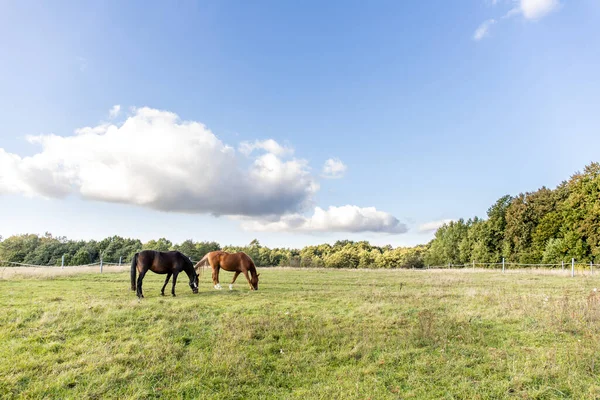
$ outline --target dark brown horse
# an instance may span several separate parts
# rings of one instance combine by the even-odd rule
[[[253,260],[244,252],[230,253],[223,251],[213,251],[205,255],[195,266],[197,273],[202,266],[210,265],[212,269],[212,276],[213,284],[215,289],[221,290],[222,288],[219,282],[219,269],[235,273],[232,281],[229,287],[231,291],[233,289],[233,285],[240,273],[243,273],[248,281],[251,290],[258,290],[259,275],[256,270]]]
[[[149,270],[158,274],[168,274],[160,294],[164,296],[164,290],[173,274],[172,291],[172,296],[175,296],[175,288],[178,275],[182,270],[189,276],[189,285],[194,294],[198,293],[198,275],[195,270],[192,261],[182,253],[177,251],[162,252],[151,250],[144,250],[134,255],[131,266],[131,290],[136,291],[138,297],[143,299],[142,286],[142,281],[147,271]],[[139,272],[136,286],[136,271]]]

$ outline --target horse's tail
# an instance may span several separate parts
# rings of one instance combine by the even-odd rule
[[[134,291],[136,290],[136,280],[137,262],[137,258],[139,253],[135,253],[132,259],[130,275],[131,281],[131,290]]]
[[[194,269],[196,270],[197,274],[201,275],[203,268],[201,270],[200,267],[206,267],[209,263],[208,259],[209,255],[209,253],[207,253],[199,262],[195,264]]]

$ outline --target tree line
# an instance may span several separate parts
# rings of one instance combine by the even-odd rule
[[[562,182],[554,189],[543,187],[533,192],[522,193],[516,196],[505,195],[496,201],[487,211],[487,220],[476,217],[466,220],[462,219],[446,224],[436,231],[435,238],[429,243],[424,261],[428,265],[463,264],[472,262],[485,263],[498,263],[504,258],[509,262],[530,264],[535,263],[557,264],[563,261],[568,262],[573,258],[580,262],[597,262],[600,258],[600,164],[595,162],[586,166],[583,172],[577,172],[567,180]]]
[[[104,263],[129,262],[135,253],[147,249],[160,251],[179,250],[194,261],[198,261],[210,251],[221,250],[230,252],[243,251],[253,258],[256,265],[261,267],[272,266],[316,267],[337,268],[422,268],[424,247],[406,248],[379,247],[371,245],[367,242],[339,241],[333,245],[327,244],[306,247],[300,250],[287,248],[270,248],[262,245],[255,239],[246,246],[222,246],[216,242],[187,240],[177,245],[164,238],[143,243],[139,240],[114,236],[98,241],[69,240],[65,237],[54,237],[49,232],[42,236],[33,234],[15,235],[0,241],[0,261],[36,265],[61,265],[64,255],[64,265],[73,266],[97,263],[102,259]]]
[[[190,239],[176,245],[164,237],[143,243],[139,240],[114,236],[98,241],[76,241],[61,237],[55,237],[48,233],[42,236],[30,234],[12,236],[0,241],[0,261],[4,261],[38,265],[61,265],[63,255],[65,265],[82,265],[100,262],[101,257],[104,262],[129,262],[135,253],[144,249],[164,251],[177,249],[196,262],[212,250],[243,251],[250,255],[258,267],[277,266],[343,268],[419,268],[451,264],[486,263],[499,263],[504,258],[507,262],[526,263],[559,263],[574,258],[580,262],[598,261],[600,254],[600,163],[591,163],[581,172],[576,173],[553,189],[543,187],[533,192],[522,193],[516,196],[506,195],[498,199],[487,211],[487,218],[474,217],[467,220],[461,219],[445,224],[436,231],[435,236],[429,243],[412,247],[373,246],[367,241],[353,241],[345,240],[297,249],[264,247],[255,239],[246,246],[224,246],[212,241],[196,242]]]

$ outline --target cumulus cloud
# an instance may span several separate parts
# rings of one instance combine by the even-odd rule
[[[437,230],[445,224],[447,224],[453,221],[452,219],[442,219],[444,220],[433,221],[426,223],[423,224],[419,226],[418,231],[421,233],[429,233],[437,231]]]
[[[30,157],[23,157],[1,150],[0,155],[0,193],[17,193],[54,198],[60,198],[75,193],[86,199],[133,204],[159,210],[222,215],[278,215],[305,210],[319,186],[308,172],[307,161],[299,159],[283,160],[270,151],[252,159],[250,165],[245,165],[232,147],[225,145],[203,124],[193,121],[181,121],[175,113],[149,108],[139,108],[120,125],[106,123],[98,126],[78,129],[73,136],[42,135],[28,137],[30,142],[41,146],[41,151]]]
[[[361,232],[396,233],[403,233],[407,232],[407,227],[391,214],[378,210],[372,206],[363,208],[351,205],[346,205],[339,207],[332,206],[325,210],[317,206],[312,216],[308,217],[298,214],[285,215],[276,220],[262,219],[256,219],[243,222],[241,227],[246,230],[257,231],[292,232],[346,232],[350,233]]]
[[[374,208],[362,208],[355,206],[331,207],[326,210],[316,207],[311,218],[302,215],[314,207],[314,196],[320,186],[311,174],[307,160],[292,157],[293,149],[282,146],[273,140],[240,143],[239,151],[225,144],[203,124],[195,121],[183,121],[172,112],[145,107],[131,110],[125,121],[118,123],[106,123],[76,129],[73,135],[66,136],[50,135],[28,136],[27,141],[41,148],[35,155],[25,157],[7,152],[0,147],[0,194],[19,194],[32,197],[59,198],[76,195],[84,199],[130,204],[167,212],[205,213],[223,215],[240,220],[244,228],[262,231],[334,232],[366,232],[403,233],[407,227],[392,215]],[[338,160],[332,160],[326,173],[340,175],[347,168]],[[112,107],[113,114],[121,109]]]
[[[559,8],[560,4],[558,0],[520,0],[520,4],[519,8],[524,17],[528,19],[538,19],[542,17]]]
[[[104,123],[93,127],[85,127],[79,128],[75,130],[75,134],[79,135],[86,134],[104,134],[108,129],[108,128],[112,125],[108,123]],[[30,142],[38,140],[37,139],[37,137],[33,137],[29,136],[28,139]]]
[[[322,175],[324,178],[328,178],[332,179],[344,177],[343,176],[348,167],[340,160],[336,158],[331,158],[325,161],[323,168]]]
[[[109,111],[109,116],[110,118],[114,118],[118,116],[120,114],[121,106],[119,105],[114,105]]]
[[[500,19],[503,20],[521,15],[528,20],[537,20],[545,16],[550,13],[559,9],[561,5],[559,0],[517,0],[517,5],[504,14]],[[488,19],[481,24],[476,30],[473,35],[474,40],[478,41],[484,38],[489,32],[490,27],[498,22],[494,19]],[[493,5],[496,5],[498,2],[494,0]]]
[[[497,22],[493,19],[489,19],[489,20],[484,21],[476,30],[473,36],[473,39],[478,41],[482,39],[487,35],[489,30],[492,25],[496,23]]]
[[[294,149],[289,147],[282,146],[273,139],[270,139],[262,141],[257,140],[253,142],[241,142],[238,149],[241,153],[248,156],[249,155],[256,150],[263,150],[269,153],[271,153],[277,156],[283,156],[290,155],[294,153]]]

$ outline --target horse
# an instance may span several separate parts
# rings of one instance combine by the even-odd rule
[[[212,269],[212,277],[214,288],[220,291],[222,288],[219,282],[219,269],[231,272],[235,272],[233,279],[228,289],[233,290],[233,286],[239,274],[243,273],[247,280],[250,286],[250,290],[258,290],[259,275],[256,270],[253,260],[244,252],[229,253],[224,251],[213,251],[206,254],[194,267],[197,273],[202,266],[210,265]]]
[[[199,280],[192,261],[186,256],[178,251],[173,251],[163,252],[151,250],[144,250],[135,254],[132,259],[130,276],[131,278],[131,290],[136,292],[138,298],[143,298],[142,287],[142,281],[147,271],[149,270],[158,274],[167,274],[165,282],[161,290],[161,295],[164,296],[164,291],[172,275],[173,277],[171,296],[176,296],[175,288],[178,275],[182,270],[189,276],[189,285],[195,295],[198,293],[198,286]],[[136,286],[136,271],[139,272]]]

